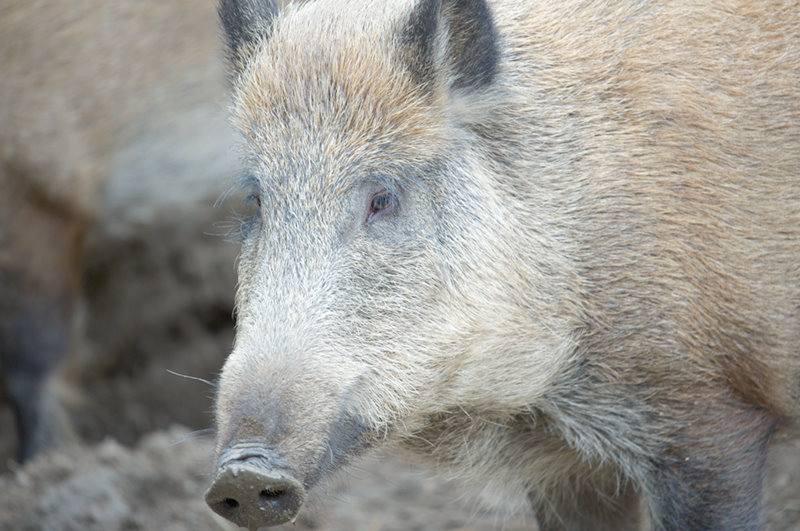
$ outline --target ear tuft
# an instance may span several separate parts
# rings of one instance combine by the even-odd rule
[[[491,11],[485,0],[420,0],[412,11],[404,25],[400,36],[401,56],[409,72],[417,83],[424,85],[434,81],[437,69],[442,67],[439,61],[443,60],[451,69],[453,76],[451,89],[477,89],[492,82],[498,70],[499,57],[498,38]],[[444,59],[436,57],[439,45],[444,45],[446,50]]]
[[[435,65],[436,39],[438,31],[442,0],[422,0],[415,7],[406,23],[400,38],[401,49],[405,64],[416,83],[425,85],[433,81],[435,74]]]
[[[498,37],[491,11],[485,0],[448,0],[445,4],[449,17],[449,30],[450,38],[449,53],[454,64],[457,75],[452,88],[478,88],[489,84],[493,81],[498,69],[499,58]]]
[[[235,69],[238,69],[244,53],[258,42],[268,37],[272,21],[277,14],[278,10],[274,0],[220,0],[218,7],[218,12],[225,36],[228,48],[228,52]]]

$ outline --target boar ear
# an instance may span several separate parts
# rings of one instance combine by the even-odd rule
[[[229,57],[234,70],[238,71],[248,52],[259,42],[268,37],[273,18],[279,12],[274,0],[220,0],[218,7],[218,12],[227,43]]]
[[[446,65],[452,71],[451,87],[455,89],[466,88],[477,89],[492,82],[497,71],[499,58],[498,37],[490,9],[484,0],[420,0],[405,23],[400,40],[403,58],[409,71],[416,81],[423,85],[433,82],[440,68]]]

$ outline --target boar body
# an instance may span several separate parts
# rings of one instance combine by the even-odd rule
[[[369,447],[388,443],[466,481],[494,506],[511,508],[532,502],[544,529],[726,529],[759,527],[764,458],[772,434],[800,414],[800,10],[794,2],[515,2],[505,1],[307,2],[279,8],[269,2],[223,0],[219,9],[229,46],[235,122],[243,134],[248,187],[258,208],[245,230],[240,262],[236,342],[221,375],[216,407],[218,475],[206,498],[219,513],[252,528],[288,521],[301,509],[308,489]]]

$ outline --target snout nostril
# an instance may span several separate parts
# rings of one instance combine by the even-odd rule
[[[222,503],[225,508],[229,510],[231,510],[235,509],[239,507],[239,503],[236,499],[230,498],[225,498]]]
[[[286,491],[284,489],[274,488],[268,488],[263,490],[259,494],[260,498],[264,501],[271,501],[281,497]]]

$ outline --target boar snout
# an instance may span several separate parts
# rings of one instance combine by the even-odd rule
[[[240,526],[252,529],[282,524],[295,518],[305,500],[305,489],[284,463],[275,457],[273,453],[257,444],[245,444],[236,445],[224,452],[220,459],[215,478],[205,495],[206,502],[215,512]]]
[[[218,391],[216,412],[217,430],[216,471],[205,500],[215,512],[241,526],[255,528],[273,526],[293,520],[302,508],[308,491],[335,470],[368,447],[374,436],[354,412],[354,388],[360,380],[340,372],[345,363],[312,364],[305,354],[309,349],[270,348],[252,349],[240,345],[231,354],[221,376]],[[272,354],[251,354],[265,351]]]

